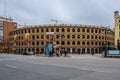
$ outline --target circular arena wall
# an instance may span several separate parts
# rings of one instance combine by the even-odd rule
[[[46,33],[49,32],[54,32],[54,39],[52,40],[53,44],[53,47],[54,45],[56,50],[56,48],[60,50],[63,48],[67,47],[68,51],[68,53],[88,54],[91,54],[92,52],[96,53],[100,53],[102,52],[102,48],[103,46],[108,44],[109,43],[111,47],[114,47],[114,32],[112,30],[102,26],[98,26],[84,25],[80,25],[56,24],[50,25],[28,26],[20,28],[18,28],[15,30],[10,32],[9,35],[9,45],[11,48],[11,50],[20,52],[25,51],[31,51],[35,52],[36,51],[40,53],[40,52],[44,53],[45,51],[45,47],[47,44],[46,37]]]

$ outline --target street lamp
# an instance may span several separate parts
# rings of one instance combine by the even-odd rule
[[[107,53],[108,49],[107,50],[107,45],[109,45],[107,41],[107,31],[110,31],[109,27],[111,26],[108,26],[105,30],[105,52],[104,57],[107,57]]]

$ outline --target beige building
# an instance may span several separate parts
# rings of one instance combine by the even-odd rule
[[[115,10],[114,15],[115,23],[114,21],[115,25],[113,26],[115,26],[114,30],[115,34],[115,39],[114,37],[115,41],[115,46],[117,49],[117,44],[119,39],[120,41],[120,16],[118,11],[116,11]]]
[[[9,39],[11,44],[10,45],[11,48],[15,50],[22,51],[26,51],[24,50],[30,51],[34,51],[43,52],[45,51],[45,47],[47,43],[46,40],[46,32],[54,32],[54,36],[53,43],[54,46],[58,46],[55,48],[59,48],[59,50],[60,50],[66,46],[67,46],[69,54],[70,53],[77,53],[82,54],[87,53],[91,54],[93,50],[95,54],[96,53],[101,53],[102,51],[102,47],[108,43],[108,41],[111,45],[111,47],[114,47],[114,31],[111,30],[106,28],[107,27],[100,26],[82,25],[64,24],[49,24],[51,25],[46,25],[32,26],[28,26],[23,28],[19,28],[10,32],[9,34],[10,38]],[[26,40],[30,41],[26,44]]]

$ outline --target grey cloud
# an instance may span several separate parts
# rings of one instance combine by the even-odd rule
[[[119,5],[120,1],[118,0],[117,1],[113,0],[21,0],[23,1],[17,0],[8,0],[10,1],[5,0],[7,1],[7,14],[13,17],[15,20],[16,21],[21,24],[25,22],[28,24],[34,24],[32,25],[41,24],[45,24],[54,23],[49,20],[53,19],[57,19],[61,21],[62,21],[62,23],[84,24],[97,25],[102,25],[109,26],[113,27],[114,25],[114,11],[116,10],[120,11],[120,7]]]

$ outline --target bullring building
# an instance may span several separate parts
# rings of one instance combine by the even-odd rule
[[[11,51],[17,50],[20,51],[26,51],[24,50],[30,51],[45,52],[45,47],[47,44],[46,37],[46,33],[49,32],[54,32],[53,46],[55,46],[55,50],[57,48],[59,48],[60,51],[63,48],[67,47],[69,53],[89,54],[91,54],[92,51],[94,51],[94,53],[100,53],[102,52],[102,48],[103,46],[108,44],[109,43],[111,47],[114,47],[114,31],[105,27],[101,26],[82,25],[65,24],[50,24],[50,25],[28,26],[22,28],[18,28],[10,32],[9,35],[10,36],[9,38]]]

